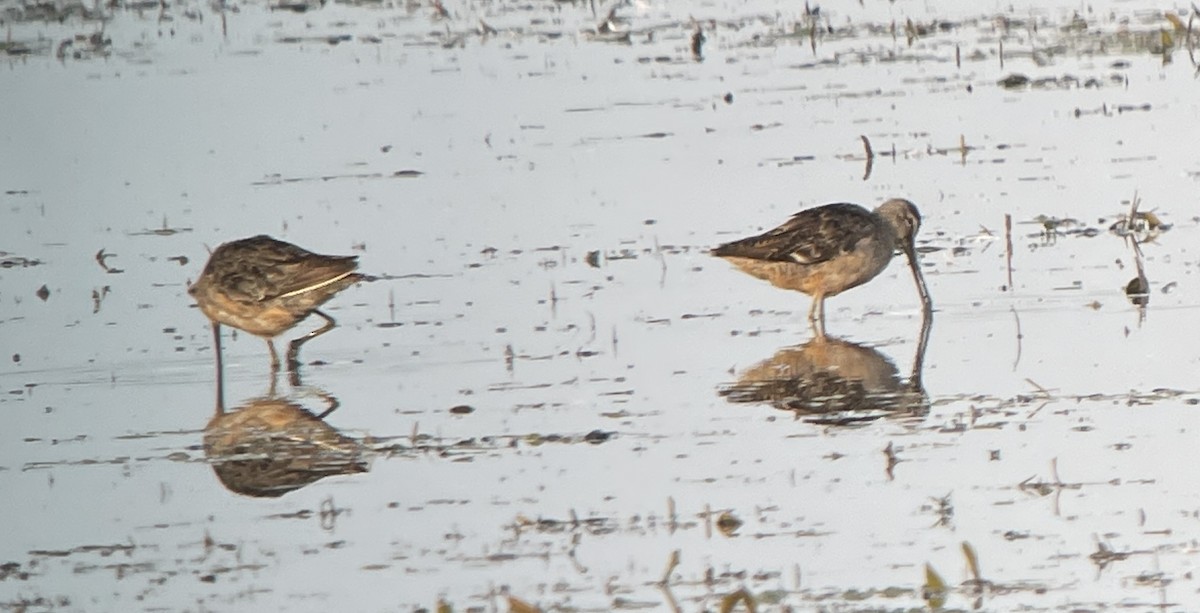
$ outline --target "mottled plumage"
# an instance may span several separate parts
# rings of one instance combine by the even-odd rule
[[[767,281],[778,287],[799,291],[813,297],[809,318],[820,337],[824,335],[824,298],[868,282],[884,270],[897,249],[905,251],[924,307],[930,308],[931,302],[916,259],[915,238],[921,219],[917,207],[907,200],[892,198],[871,212],[855,204],[835,203],[801,211],[780,226],[759,235],[721,245],[712,251],[713,255],[726,259],[748,274]]]
[[[721,389],[719,393],[733,403],[768,403],[777,408],[792,411],[815,423],[846,425],[870,421],[880,417],[923,416],[930,408],[922,383],[922,371],[932,318],[931,312],[926,311],[912,364],[912,371],[907,381],[902,380],[893,362],[876,349],[830,337],[815,338],[800,346],[781,349],[773,356],[743,371],[736,382]]]
[[[219,355],[219,324],[225,324],[266,339],[274,368],[278,368],[278,359],[272,339],[294,326],[310,314],[315,314],[326,320],[325,325],[290,343],[288,355],[289,367],[296,366],[299,348],[305,342],[333,328],[337,322],[317,309],[343,289],[363,279],[362,275],[355,273],[358,257],[321,255],[264,235],[224,243],[213,251],[200,277],[188,290],[204,314],[212,321],[216,346]]]
[[[885,415],[923,414],[928,407],[921,392],[901,380],[894,364],[875,349],[828,337],[823,339],[815,339],[800,347],[781,349],[773,357],[743,372],[737,382],[720,390],[720,394],[735,403],[768,403],[780,409],[793,411],[800,415],[812,416],[820,423],[847,424],[873,420]]]
[[[219,479],[231,492],[257,497],[276,497],[329,476],[367,472],[366,450],[360,442],[341,434],[322,420],[294,403],[283,399],[267,398],[252,401],[234,412],[218,411],[204,431],[204,450],[209,462]]]

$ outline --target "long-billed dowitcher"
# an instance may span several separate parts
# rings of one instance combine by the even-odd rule
[[[872,280],[885,269],[898,248],[906,254],[924,309],[931,309],[931,301],[917,261],[914,241],[922,219],[915,205],[905,199],[890,199],[871,212],[855,204],[835,203],[801,211],[778,227],[759,235],[721,245],[712,250],[712,254],[726,259],[748,274],[767,281],[778,287],[802,292],[812,297],[809,319],[818,335],[824,337],[824,299]]]
[[[771,357],[743,371],[736,382],[720,389],[719,394],[734,403],[767,403],[779,409],[788,410],[810,422],[831,425],[848,425],[862,423],[884,417],[918,417],[927,414],[930,406],[923,385],[922,371],[932,323],[932,312],[925,311],[909,377],[903,380],[892,360],[874,348],[831,337],[814,338],[799,346],[780,349]]]
[[[283,398],[268,397],[249,401],[237,410],[226,412],[221,405],[205,429],[203,440],[205,455],[221,483],[229,490],[240,494],[258,497],[277,497],[326,477],[367,472],[367,450],[360,442],[342,434],[322,420],[326,414],[314,415],[295,403]]]
[[[222,244],[211,255],[200,277],[188,290],[202,311],[212,322],[215,349],[220,366],[220,325],[225,324],[265,339],[270,350],[272,370],[278,370],[279,361],[272,339],[290,329],[310,314],[315,314],[326,320],[323,326],[290,342],[287,356],[289,369],[297,367],[300,345],[334,328],[337,322],[318,308],[340,291],[365,278],[357,272],[357,256],[320,255],[263,234]]]

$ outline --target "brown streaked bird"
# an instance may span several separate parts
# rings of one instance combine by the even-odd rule
[[[330,476],[363,473],[368,471],[366,447],[356,440],[341,434],[322,419],[337,406],[332,407],[321,415],[314,415],[295,403],[285,399],[268,397],[249,401],[238,409],[227,413],[221,406],[205,429],[203,438],[205,455],[221,483],[232,492],[255,497],[277,497]]]
[[[930,406],[923,384],[922,371],[932,323],[932,313],[926,310],[907,382],[901,378],[894,362],[874,348],[831,337],[812,338],[801,346],[781,348],[771,357],[743,371],[736,382],[720,389],[719,394],[734,403],[765,403],[792,413],[808,422],[826,425],[855,425],[882,418],[919,418],[927,414]]]
[[[762,234],[721,245],[712,250],[713,255],[726,259],[748,274],[767,281],[778,287],[802,292],[813,297],[808,319],[819,337],[824,337],[824,299],[870,281],[885,269],[898,249],[906,254],[925,311],[933,307],[916,257],[915,240],[922,219],[915,205],[905,199],[890,199],[872,211],[851,203],[829,204],[798,212],[782,225]]]
[[[289,371],[299,366],[297,357],[301,345],[335,327],[336,321],[318,308],[343,289],[366,278],[355,272],[358,265],[356,256],[335,256],[316,254],[264,234],[221,244],[211,255],[200,277],[188,290],[202,311],[212,322],[218,365],[220,370],[220,325],[225,324],[265,339],[270,350],[272,370],[278,370],[279,362],[272,338],[290,329],[310,314],[315,314],[326,320],[323,326],[290,342],[287,355]]]

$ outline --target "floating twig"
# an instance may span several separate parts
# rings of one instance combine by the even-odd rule
[[[665,587],[669,586],[671,575],[680,563],[680,550],[676,549],[672,551],[665,570],[661,579],[658,584],[660,586]]]
[[[885,473],[889,482],[894,480],[894,467],[900,462],[894,448],[893,444],[890,440],[883,452],[886,458]]]
[[[1015,372],[1019,364],[1022,354],[1022,343],[1023,337],[1019,315],[1015,308],[1010,306],[1010,310],[1014,316],[1016,331],[1016,354],[1013,365],[1013,371]]]
[[[1052,394],[1045,388],[1031,379],[1029,378],[1025,378],[1025,381],[1036,389],[1047,398],[1051,398]]]
[[[1005,230],[1006,252],[1007,282],[1007,287],[1010,292],[1016,291],[1013,285],[1012,263],[1013,253],[1012,230],[1012,219],[1011,214],[1005,213]]]
[[[860,135],[864,147],[866,162],[865,172],[863,177],[863,181],[867,181],[871,174],[873,167],[873,163],[875,156],[869,140],[866,135]]]

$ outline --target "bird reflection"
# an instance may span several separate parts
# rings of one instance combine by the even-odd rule
[[[1140,244],[1136,236],[1130,235],[1128,238],[1133,250],[1137,276],[1130,280],[1125,287],[1125,292],[1131,304],[1138,308],[1138,326],[1145,322],[1146,315],[1146,308],[1149,302],[1150,294],[1149,282],[1144,270],[1144,259]]]
[[[1149,282],[1145,272],[1142,244],[1155,242],[1161,234],[1172,228],[1171,224],[1164,223],[1153,211],[1139,211],[1141,201],[1136,192],[1131,200],[1129,213],[1120,217],[1109,228],[1110,232],[1125,239],[1131,247],[1134,257],[1137,275],[1126,284],[1125,292],[1131,303],[1139,309],[1138,325],[1144,323],[1150,296]]]
[[[204,430],[204,452],[219,481],[231,492],[254,497],[277,497],[330,476],[367,472],[366,449],[358,440],[342,435],[323,420],[339,406],[337,399],[323,392],[318,392],[328,407],[316,416],[292,400],[276,396],[274,378],[266,396],[249,400],[233,410],[225,410],[219,384],[217,411]]]
[[[882,417],[921,417],[928,413],[929,403],[922,382],[921,374],[932,321],[932,312],[925,311],[912,372],[907,381],[901,379],[898,370],[891,360],[875,349],[833,337],[818,337],[800,346],[781,349],[773,356],[744,371],[736,382],[719,390],[719,394],[734,403],[767,403],[779,409],[791,411],[808,422],[831,425],[851,425],[873,421]]]

